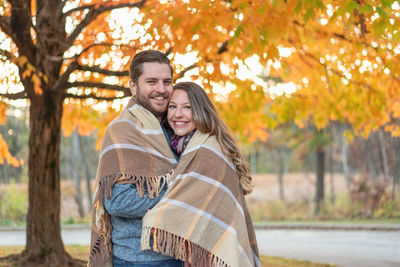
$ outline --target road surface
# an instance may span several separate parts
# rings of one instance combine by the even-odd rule
[[[256,231],[260,252],[263,255],[277,256],[323,263],[329,263],[345,267],[385,267],[400,266],[400,231],[354,231],[332,230],[298,230],[294,229],[288,230],[267,230],[257,229]],[[66,229],[65,227],[62,231],[62,237],[65,245],[75,244],[86,245],[90,242],[90,230],[86,228]],[[9,245],[25,245],[25,232],[20,230],[9,230],[7,231],[0,231],[0,246]]]
[[[385,267],[400,266],[400,231],[388,231],[384,232],[374,231],[355,231],[311,230],[262,230],[256,232],[258,242],[260,249],[260,254],[274,256],[334,264],[338,266],[353,267]]]

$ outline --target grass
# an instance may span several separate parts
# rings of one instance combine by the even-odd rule
[[[288,259],[277,257],[265,256],[261,256],[261,265],[265,267],[265,266],[280,267],[330,267],[334,267],[335,265],[328,264],[316,263],[308,261],[302,261],[298,260]]]
[[[307,261],[301,261],[297,260],[266,256],[261,256],[261,266],[284,267],[333,267],[334,265],[315,263]],[[89,250],[89,246],[79,245],[72,245],[70,246],[66,246],[66,250],[71,254],[73,258],[81,259],[86,261],[88,257]],[[0,258],[10,254],[14,254],[22,252],[25,246],[0,246]],[[7,263],[0,263],[0,266],[7,266]]]

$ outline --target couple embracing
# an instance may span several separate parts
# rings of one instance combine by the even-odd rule
[[[89,266],[163,266],[167,267],[188,266],[230,266],[234,267],[251,266],[260,266],[257,244],[252,222],[246,204],[244,196],[252,191],[250,171],[234,139],[218,114],[214,106],[202,88],[193,82],[182,82],[173,86],[173,70],[166,55],[160,51],[149,50],[137,53],[130,64],[130,79],[129,86],[133,96],[119,116],[109,124],[103,139],[96,178],[97,186],[93,209],[91,244]]]

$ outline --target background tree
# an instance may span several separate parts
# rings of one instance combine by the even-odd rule
[[[106,14],[113,10],[126,7],[141,8],[145,1],[109,1],[105,3],[101,1],[72,1],[50,0],[33,1],[13,0],[0,2],[0,24],[1,34],[5,34],[9,43],[8,49],[1,49],[2,60],[10,62],[18,67],[19,82],[23,84],[24,91],[18,92],[8,91],[0,95],[3,108],[5,99],[14,99],[25,98],[29,100],[30,108],[29,169],[29,204],[27,220],[27,244],[23,254],[17,257],[20,265],[28,265],[41,264],[47,266],[64,266],[76,263],[64,250],[60,232],[60,184],[59,163],[61,124],[63,112],[63,104],[75,103],[73,99],[91,99],[106,100],[129,96],[129,89],[121,85],[127,80],[111,84],[103,80],[106,75],[121,77],[127,75],[126,66],[135,48],[134,39],[125,43],[118,38],[112,38],[113,30],[105,20]],[[112,65],[112,60],[104,61],[102,65],[96,61],[106,53],[110,55],[119,55],[120,63]],[[94,111],[81,112],[89,117]],[[139,17],[132,17],[132,24]],[[6,117],[2,111],[1,121]],[[83,87],[91,89],[88,91],[82,90]],[[4,154],[5,158],[9,160],[10,156]]]

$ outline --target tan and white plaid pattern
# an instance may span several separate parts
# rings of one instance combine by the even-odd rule
[[[234,267],[253,266],[260,266],[257,244],[253,227],[239,181],[233,165],[223,154],[215,137],[197,131],[192,138],[182,156],[174,173],[172,182],[162,200],[149,212],[145,216],[143,220],[142,243],[142,249],[151,249],[155,251],[178,259],[187,260],[194,266],[230,266]],[[151,237],[153,237],[153,245],[150,246]]]
[[[105,210],[103,205],[104,195],[109,198],[112,192],[112,186],[116,183],[124,184],[128,183],[135,184],[138,191],[139,196],[144,197],[144,192],[145,188],[149,193],[149,197],[152,198],[160,193],[163,187],[171,181],[171,174],[177,163],[165,137],[162,129],[156,118],[147,110],[138,105],[131,99],[128,105],[121,113],[120,116],[113,120],[107,128],[106,132],[103,138],[102,147],[99,158],[99,162],[96,176],[97,182],[97,187],[93,207],[91,241],[91,246],[88,266],[112,266],[111,222],[109,216]]]

